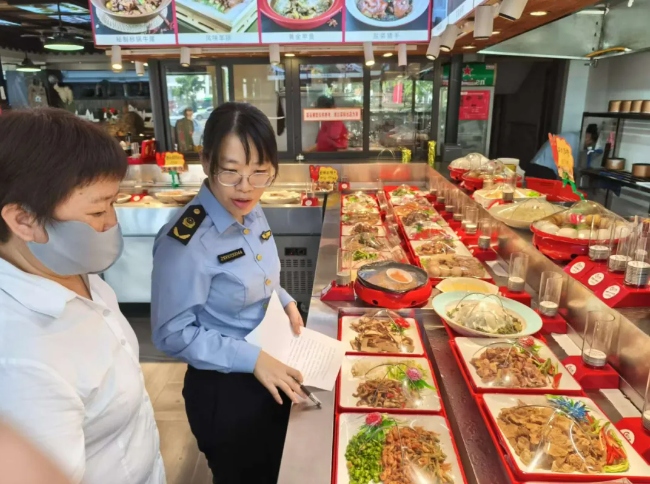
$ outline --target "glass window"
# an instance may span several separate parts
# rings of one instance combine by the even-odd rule
[[[433,62],[411,63],[405,68],[399,67],[395,62],[376,63],[371,69],[370,94],[370,150],[380,151],[385,150],[393,151],[403,147],[411,149],[414,155],[416,150],[426,150],[432,127],[433,73]]]
[[[174,147],[181,153],[199,153],[202,147],[202,140],[205,124],[211,112],[217,104],[216,83],[216,68],[212,66],[200,67],[190,69],[176,70],[168,69],[166,75],[169,119]]]
[[[362,119],[363,97],[363,64],[310,64],[300,65],[300,81],[301,107],[303,115],[302,128],[302,151],[307,152],[361,151],[363,147],[363,123]],[[327,117],[326,121],[320,120],[315,115],[313,120],[305,120],[305,109],[337,110],[335,115],[324,111],[319,115]],[[335,119],[337,115],[341,116],[340,120]]]
[[[285,70],[283,65],[274,66],[266,64],[243,64],[234,66],[233,78],[234,86],[234,101],[250,103],[260,109],[269,119],[275,130],[278,147],[278,151],[283,152],[287,151],[286,101]],[[224,99],[228,99],[228,90],[224,89]]]

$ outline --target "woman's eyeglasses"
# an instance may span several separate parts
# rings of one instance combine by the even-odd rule
[[[274,176],[267,173],[254,173],[250,175],[243,175],[235,171],[224,170],[217,173],[217,178],[220,184],[230,187],[238,185],[245,177],[253,188],[262,188],[270,186],[274,178]]]

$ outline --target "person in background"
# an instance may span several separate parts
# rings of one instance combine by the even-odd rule
[[[179,216],[161,229],[155,241],[152,281],[152,323],[153,341],[158,349],[189,364],[185,379],[183,393],[190,426],[218,484],[275,484],[278,476],[291,403],[305,396],[300,389],[301,374],[243,339],[262,322],[272,293],[276,292],[296,335],[300,332],[303,322],[295,301],[280,285],[280,262],[277,248],[266,218],[258,202],[278,174],[277,138],[268,119],[257,107],[242,103],[225,103],[212,112],[205,126],[202,165],[207,178],[196,197]]]
[[[138,139],[139,135],[144,133],[145,128],[145,124],[143,119],[137,112],[129,110],[129,105],[125,104],[122,108],[122,112],[118,121],[117,134],[120,136],[125,137],[131,134],[133,142]]]
[[[194,130],[193,111],[190,107],[183,110],[183,117],[177,121],[175,126],[179,152],[184,153],[193,151],[194,147],[193,138]]]
[[[559,136],[565,138],[571,149],[574,161],[574,175],[577,179],[577,170],[580,154],[582,150],[593,149],[595,146],[599,136],[598,129],[596,124],[589,124],[585,131],[584,143],[582,147],[580,145],[580,133],[574,132],[561,133]],[[536,154],[531,163],[549,168],[554,172],[557,177],[558,174],[557,166],[555,163],[551,146],[549,141],[547,140]]]
[[[319,131],[317,136],[316,145],[308,150],[310,152],[332,152],[347,149],[349,133],[343,121],[336,120],[334,121],[325,121],[321,122]],[[322,95],[317,99],[316,108],[321,109],[332,109],[336,106],[333,98],[326,95]]]
[[[50,108],[30,111],[16,111],[0,115],[0,289],[0,416],[30,440],[59,466],[73,483],[96,484],[165,484],[165,472],[159,449],[159,435],[140,367],[138,342],[130,325],[121,313],[113,290],[97,275],[110,267],[122,255],[123,241],[113,205],[127,168],[126,156],[116,141],[98,127],[63,110]]]

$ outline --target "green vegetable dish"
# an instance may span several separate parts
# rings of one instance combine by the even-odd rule
[[[352,256],[352,260],[356,262],[357,261],[365,260],[370,261],[377,260],[379,256],[379,254],[362,250],[357,250],[353,252]]]

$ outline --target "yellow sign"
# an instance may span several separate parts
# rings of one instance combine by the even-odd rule
[[[338,182],[338,173],[336,169],[329,167],[320,167],[318,174],[318,181],[324,183],[334,183]]]
[[[166,154],[165,152],[165,165],[170,166],[181,166],[185,164],[184,156],[181,154],[176,152],[172,153],[171,152],[167,152]]]
[[[567,179],[572,182],[574,182],[574,159],[572,155],[571,147],[565,139],[555,135],[549,134],[549,142],[552,149],[554,160],[558,169],[558,175],[560,179]]]

